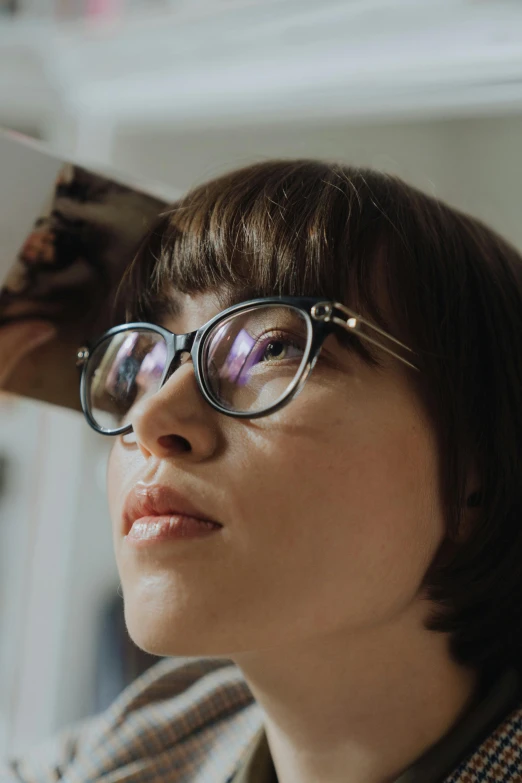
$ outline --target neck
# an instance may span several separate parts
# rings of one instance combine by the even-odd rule
[[[424,630],[421,623],[426,611],[417,605],[388,625],[355,632],[339,631],[330,635],[260,651],[237,654],[234,658],[263,712],[266,734],[280,783],[310,783],[320,780],[324,783],[346,783],[348,770],[350,783],[383,783],[393,780],[445,734],[469,708],[478,686],[478,674],[455,664],[450,658],[447,636]]]

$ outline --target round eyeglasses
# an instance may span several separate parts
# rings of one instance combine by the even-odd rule
[[[91,349],[84,347],[79,350],[77,364],[82,368],[81,387],[81,404],[88,423],[98,432],[107,435],[124,434],[132,430],[132,413],[135,406],[157,392],[181,364],[183,355],[191,355],[197,384],[204,398],[214,409],[228,416],[253,419],[272,413],[284,406],[301,391],[316,362],[326,336],[340,327],[379,347],[416,370],[420,369],[406,358],[411,349],[341,304],[318,298],[296,297],[275,297],[251,300],[228,308],[195,331],[180,336],[154,324],[137,322],[114,327],[105,333]]]

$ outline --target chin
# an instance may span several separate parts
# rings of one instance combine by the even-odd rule
[[[134,643],[141,649],[150,654],[161,657],[170,656],[188,656],[199,655],[198,645],[194,640],[191,644],[181,629],[177,634],[171,625],[166,623],[164,619],[147,616],[145,612],[129,610],[126,604],[125,609],[125,621],[128,633]]]
[[[173,656],[188,657],[227,657],[230,647],[226,643],[222,633],[213,634],[209,616],[187,608],[181,611],[172,607],[156,606],[150,602],[142,602],[126,595],[124,590],[124,611],[126,627],[132,641],[141,649],[150,654],[161,657]]]

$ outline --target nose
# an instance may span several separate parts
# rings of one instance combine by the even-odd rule
[[[145,458],[155,457],[161,459],[180,457],[194,461],[201,461],[211,458],[218,448],[218,428],[216,418],[217,414],[204,399],[198,387],[189,353],[180,354],[170,371],[170,375],[160,390],[150,397],[139,402],[133,410],[130,419],[138,447]]]

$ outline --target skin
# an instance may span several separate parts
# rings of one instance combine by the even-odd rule
[[[421,582],[445,535],[440,495],[440,466],[435,432],[413,386],[410,369],[390,357],[384,370],[367,367],[357,356],[342,349],[332,335],[302,394],[279,412],[257,420],[236,420],[214,411],[199,394],[190,360],[182,365],[155,396],[138,404],[131,417],[134,434],[115,439],[108,467],[108,486],[116,557],[125,600],[125,616],[130,635],[139,646],[158,655],[224,656],[237,662],[264,713],[264,723],[280,783],[346,783],[348,769],[351,783],[381,783],[395,778],[451,727],[473,699],[478,676],[451,661],[447,637],[424,630],[423,623],[431,609],[421,590]],[[217,535],[180,546],[175,543],[141,549],[129,545],[122,532],[122,508],[126,495],[136,484],[162,483],[176,489],[224,527]],[[162,323],[180,334],[197,328],[220,311],[212,294],[181,297],[182,316]]]

